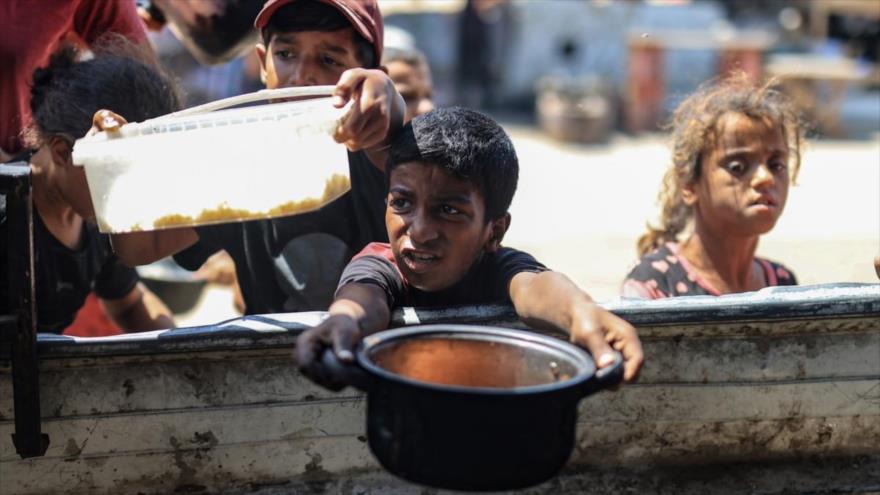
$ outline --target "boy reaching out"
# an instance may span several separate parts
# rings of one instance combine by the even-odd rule
[[[572,341],[590,351],[600,369],[614,363],[612,348],[624,354],[624,380],[631,383],[637,376],[643,360],[641,346],[633,326],[595,304],[592,299],[565,276],[549,270],[527,253],[500,246],[511,220],[508,210],[517,185],[518,161],[512,143],[501,127],[489,118],[477,112],[461,108],[433,110],[418,117],[404,127],[389,149],[386,171],[388,183],[385,218],[390,244],[371,243],[346,266],[326,321],[299,336],[295,353],[300,369],[315,381],[334,389],[342,384],[321,363],[321,352],[330,347],[340,361],[352,363],[355,344],[366,335],[388,328],[392,307],[407,305],[423,307],[511,302],[520,318],[530,325],[566,330]]]

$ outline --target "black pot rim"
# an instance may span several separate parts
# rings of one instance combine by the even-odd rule
[[[552,337],[526,331],[497,327],[471,325],[443,324],[436,324],[397,328],[376,333],[363,339],[356,352],[356,357],[359,364],[368,374],[393,383],[444,393],[449,393],[480,396],[506,396],[510,397],[551,393],[559,393],[566,390],[580,387],[595,376],[596,367],[590,353],[568,342]],[[448,334],[501,337],[505,340],[520,340],[532,345],[550,347],[557,351],[568,355],[584,365],[576,375],[566,380],[545,384],[511,388],[468,387],[433,383],[409,378],[386,370],[376,365],[369,357],[370,350],[378,346],[395,340],[432,335],[450,335]]]

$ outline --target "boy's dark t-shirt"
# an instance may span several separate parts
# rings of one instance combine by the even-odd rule
[[[388,240],[384,221],[386,184],[384,174],[374,166],[363,152],[348,152],[351,191],[317,211],[275,219],[211,225],[197,228],[200,239],[196,245],[176,255],[175,260],[186,269],[195,270],[213,253],[225,249],[235,262],[247,314],[277,313],[326,309],[331,302],[340,274],[351,257],[370,242]]]
[[[384,243],[374,243],[369,245],[354,258],[345,269],[339,283],[339,289],[350,283],[363,283],[376,285],[385,292],[390,308],[403,306],[426,307],[434,307],[496,303],[510,303],[509,285],[514,276],[522,272],[541,272],[549,270],[529,254],[510,248],[501,248],[497,252],[483,255],[465,275],[463,279],[451,287],[438,292],[425,292],[410,286],[400,271],[389,245]]]
[[[81,246],[74,251],[58,241],[47,229],[35,210],[33,214],[37,332],[60,333],[73,322],[89,293],[93,291],[101,299],[117,299],[126,295],[135,287],[139,280],[136,270],[123,264],[113,253],[108,236],[99,233],[95,225],[84,223]],[[10,239],[6,219],[6,197],[0,194],[0,314],[9,313],[7,260],[9,245],[20,240]]]

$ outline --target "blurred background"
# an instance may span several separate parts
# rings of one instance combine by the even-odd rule
[[[577,141],[603,141],[613,132],[637,133],[656,130],[681,99],[701,83],[732,70],[743,70],[756,77],[784,76],[806,111],[815,119],[819,136],[869,138],[880,122],[877,105],[880,88],[880,2],[872,0],[693,0],[378,0],[386,22],[387,49],[418,49],[424,54],[433,75],[433,100],[439,106],[458,104],[501,112],[522,120],[536,122],[554,136]],[[164,64],[179,78],[189,106],[261,88],[258,63],[248,41],[239,44],[244,54],[224,64],[201,65],[168,28],[151,36]],[[555,121],[565,121],[594,129],[564,130]],[[232,4],[254,3],[258,8],[262,0],[227,0]]]
[[[636,260],[635,240],[656,213],[656,194],[670,154],[662,127],[674,107],[698,85],[736,69],[757,78],[781,77],[784,88],[803,109],[812,129],[798,187],[792,188],[785,213],[774,231],[762,238],[759,254],[789,264],[804,283],[877,281],[871,261],[880,248],[880,0],[631,0],[379,0],[386,26],[386,55],[422,53],[429,71],[421,96],[437,106],[464,105],[484,110],[501,122],[512,136],[522,163],[520,185],[512,208],[513,222],[505,243],[531,252],[551,267],[563,271],[599,300],[615,298],[624,275]],[[234,53],[210,54],[183,47],[188,36],[170,22],[167,28],[150,35],[161,59],[182,86],[188,106],[260,89],[259,66],[251,48],[257,33],[242,33]],[[236,316],[227,287],[211,286],[178,314],[182,325],[209,323]],[[172,22],[174,5],[198,8],[200,1],[153,0]],[[230,4],[258,9],[263,0],[227,0]]]

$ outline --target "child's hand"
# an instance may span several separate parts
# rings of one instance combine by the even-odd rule
[[[221,285],[231,286],[237,283],[237,277],[235,263],[229,254],[224,249],[210,256],[194,274],[195,279],[203,280],[209,283],[215,283]]]
[[[138,7],[137,10],[138,15],[146,28],[148,32],[160,32],[164,27],[167,21],[166,20],[163,13],[155,5],[151,8]]]
[[[509,288],[510,295],[518,315],[529,325],[567,330],[573,343],[588,349],[600,369],[613,365],[615,359],[612,348],[622,353],[624,364],[624,382],[631,382],[636,379],[643,362],[643,352],[635,329],[627,322],[599,306],[564,275],[557,272],[547,271],[539,273],[522,272],[512,277]]]
[[[298,337],[295,352],[295,359],[301,372],[317,383],[332,390],[340,390],[347,385],[343,377],[336,376],[322,364],[322,352],[333,352],[338,360],[345,364],[350,364],[354,362],[354,350],[362,336],[357,321],[348,315],[336,314],[330,316],[319,325],[304,332]]]
[[[127,123],[126,119],[119,115],[109,110],[102,109],[96,112],[93,117],[93,126],[86,135],[92,135],[101,131],[112,132],[119,131],[120,128]]]
[[[634,327],[624,320],[595,304],[591,303],[573,323],[571,331],[571,340],[576,344],[588,349],[594,358],[599,368],[607,367],[614,362],[612,348],[622,354],[624,362],[624,382],[629,383],[636,379],[644,359],[641,345]]]
[[[343,107],[349,100],[353,100],[351,109],[342,120],[334,135],[336,141],[344,144],[352,151],[372,149],[384,145],[389,134],[403,125],[403,110],[406,105],[390,79],[384,71],[373,69],[351,69],[344,72],[336,86],[334,97],[334,105],[338,108]]]

